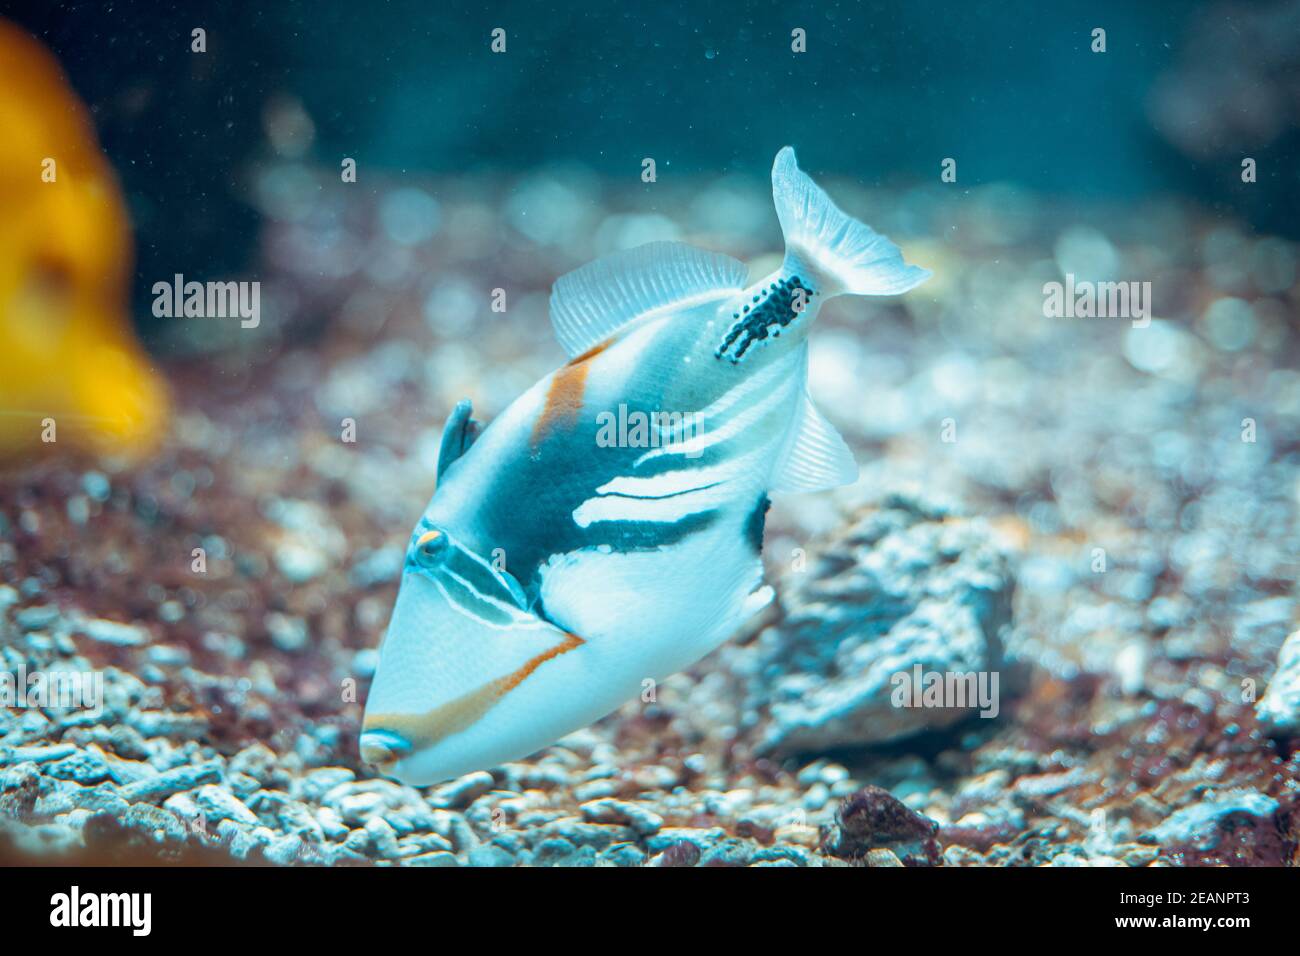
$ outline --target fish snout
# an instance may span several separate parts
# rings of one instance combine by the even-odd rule
[[[364,728],[359,740],[359,747],[363,761],[367,764],[383,770],[389,770],[401,759],[411,753],[412,745],[401,735],[391,730]]]

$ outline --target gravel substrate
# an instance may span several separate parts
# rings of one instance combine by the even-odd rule
[[[830,183],[841,203],[892,235],[937,278],[903,300],[834,302],[813,334],[813,396],[856,448],[864,476],[854,488],[776,502],[764,552],[779,599],[764,617],[697,667],[532,758],[421,791],[376,778],[358,762],[356,732],[410,527],[430,494],[442,417],[464,396],[486,420],[562,359],[544,317],[549,282],[597,253],[633,241],[680,237],[751,260],[780,246],[761,182],[658,185],[653,199],[555,171],[520,182],[457,181],[348,192],[303,167],[262,171],[268,221],[261,328],[180,320],[163,345],[178,410],[163,449],[142,465],[54,457],[12,466],[0,480],[0,671],[102,674],[103,713],[50,705],[0,709],[0,839],[7,857],[451,866],[568,865],[1095,865],[1284,864],[1300,860],[1300,636],[1278,657],[1298,618],[1300,446],[1296,248],[1187,208],[1060,210],[1004,187],[874,194]],[[1041,285],[1067,272],[1153,282],[1154,321],[1044,318]],[[912,669],[997,671],[998,714],[892,707],[890,675]],[[412,203],[433,218],[431,234],[393,226]],[[494,288],[507,290],[507,311],[490,311]],[[356,421],[357,442],[341,441],[343,418]]]

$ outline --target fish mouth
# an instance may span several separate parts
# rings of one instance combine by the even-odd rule
[[[410,754],[413,745],[400,734],[386,729],[364,730],[359,739],[359,747],[362,759],[366,764],[383,769],[391,768],[402,758]]]

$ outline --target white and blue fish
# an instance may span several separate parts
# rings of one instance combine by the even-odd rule
[[[398,595],[366,709],[360,743],[363,759],[401,780],[421,786],[526,756],[636,697],[647,679],[657,680],[688,667],[726,640],[773,596],[763,584],[760,552],[769,495],[829,489],[856,481],[858,469],[845,442],[813,405],[807,390],[807,333],[823,301],[838,294],[883,295],[907,292],[930,276],[927,270],[906,263],[895,244],[842,212],[799,168],[788,146],[773,163],[773,197],[787,245],[781,268],[752,284],[741,261],[678,243],[654,243],[597,260],[556,281],[549,306],[554,329],[570,361],[523,394],[480,434],[467,401],[456,407],[444,431],[436,491],[411,536]],[[610,439],[609,422],[614,412],[652,425]]]

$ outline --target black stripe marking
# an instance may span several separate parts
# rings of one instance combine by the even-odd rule
[[[745,523],[744,530],[746,540],[757,555],[761,554],[765,529],[766,515],[771,505],[771,501],[764,492],[760,497],[748,516]]]
[[[674,522],[661,522],[626,520],[595,521],[585,529],[586,547],[608,546],[617,551],[650,551],[675,544],[689,536],[710,527],[721,516],[718,510],[707,510],[688,515]]]

